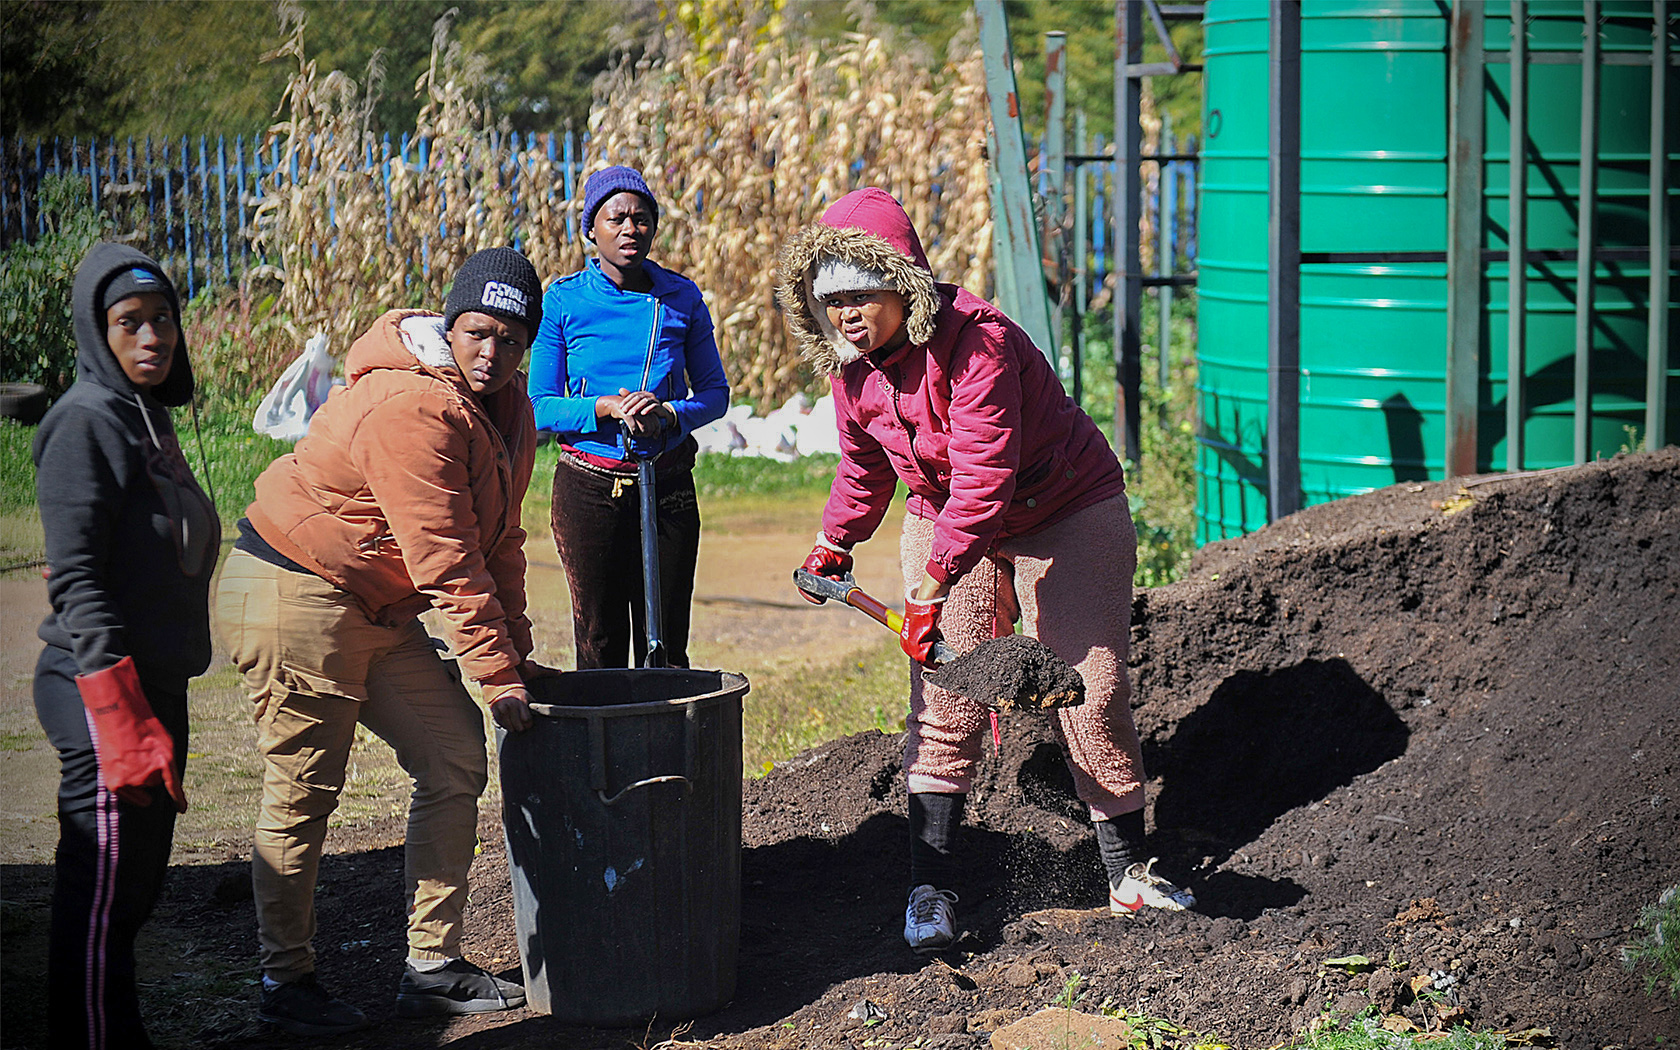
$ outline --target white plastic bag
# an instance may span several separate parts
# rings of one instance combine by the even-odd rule
[[[325,333],[318,333],[309,340],[303,353],[289,365],[257,408],[253,422],[254,429],[258,432],[280,440],[295,442],[306,434],[310,417],[325,401],[334,383],[335,360],[327,351],[328,340]]]

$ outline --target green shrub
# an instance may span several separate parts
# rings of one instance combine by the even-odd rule
[[[107,220],[92,206],[90,189],[85,177],[55,174],[42,180],[38,201],[48,229],[34,244],[17,243],[0,253],[0,321],[6,336],[0,342],[0,374],[6,381],[39,383],[55,396],[66,388],[75,377],[75,345],[72,322],[71,293],[75,272],[86,252],[106,234]]]
[[[1153,588],[1174,582],[1186,576],[1194,550],[1195,444],[1193,421],[1196,371],[1195,354],[1195,303],[1192,296],[1181,294],[1173,302],[1169,385],[1164,390],[1159,384],[1157,359],[1151,343],[1144,347],[1139,431],[1142,461],[1125,463],[1129,502],[1138,538],[1138,561],[1133,585]],[[1106,310],[1085,315],[1082,363],[1082,407],[1113,443],[1116,388],[1109,314]],[[1145,311],[1144,336],[1153,337],[1158,324],[1152,302]],[[1116,444],[1116,452],[1124,458],[1124,450]]]
[[[1663,891],[1656,904],[1643,908],[1636,925],[1646,934],[1638,943],[1622,948],[1623,965],[1630,971],[1647,965],[1652,972],[1645,975],[1647,993],[1656,994],[1666,985],[1670,998],[1680,999],[1680,883]]]

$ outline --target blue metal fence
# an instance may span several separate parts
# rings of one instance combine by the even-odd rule
[[[148,251],[182,281],[189,297],[213,283],[232,284],[255,263],[267,262],[253,243],[253,219],[264,198],[297,180],[296,159],[285,160],[280,142],[270,137],[220,136],[193,139],[56,140],[0,138],[0,248],[44,236],[53,218],[41,202],[42,181],[54,175],[86,180],[92,203],[113,221],[113,236]],[[507,164],[518,164],[520,155],[543,151],[560,168],[563,198],[570,199],[582,169],[584,149],[572,133],[496,135],[491,145]],[[367,150],[367,169],[378,172],[385,185],[387,236],[396,236],[389,187],[395,164],[423,172],[430,161],[430,140],[403,134],[395,144],[388,135]],[[450,235],[440,221],[440,236]]]
[[[288,162],[277,139],[237,134],[174,139],[35,141],[0,137],[0,248],[41,237],[53,219],[39,201],[42,180],[51,174],[86,179],[92,202],[112,220],[116,237],[148,251],[181,280],[189,297],[214,284],[233,284],[254,265],[268,262],[253,241],[253,217],[264,198],[297,179],[295,156]],[[1196,179],[1193,137],[1176,149],[1169,132],[1163,135],[1157,176],[1144,179],[1144,211],[1154,228],[1145,243],[1154,243],[1158,278],[1193,272],[1196,249]],[[1064,211],[1085,228],[1069,242],[1083,247],[1086,265],[1071,265],[1079,309],[1100,295],[1111,266],[1114,165],[1095,161],[1112,150],[1104,139],[1079,144],[1086,162],[1072,165],[1075,199],[1083,193],[1090,207]],[[569,200],[578,192],[587,161],[588,138],[569,132],[493,134],[491,146],[507,171],[544,153],[558,174],[548,198]],[[420,173],[430,166],[431,140],[403,133],[395,143],[388,134],[367,149],[366,166],[385,182],[387,237],[396,237],[389,186],[395,164]],[[440,216],[439,236],[450,236]]]

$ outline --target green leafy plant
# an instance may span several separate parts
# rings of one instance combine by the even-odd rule
[[[1364,1015],[1345,1020],[1328,1018],[1297,1041],[1289,1044],[1289,1050],[1505,1050],[1510,1044],[1503,1033],[1487,1031],[1479,1032],[1466,1028],[1434,1033],[1396,1032],[1385,1030],[1377,1017]]]
[[[74,379],[75,346],[71,308],[71,290],[76,270],[86,252],[106,234],[107,220],[92,206],[90,186],[84,177],[54,174],[42,180],[37,204],[47,229],[34,243],[17,243],[0,253],[0,321],[6,336],[0,343],[0,376],[10,382],[38,383],[56,396]]]
[[[1658,994],[1666,984],[1669,998],[1680,999],[1680,883],[1663,890],[1656,904],[1644,907],[1635,925],[1645,933],[1639,941],[1622,949],[1622,963],[1630,971],[1647,966],[1651,972],[1645,974],[1646,991],[1650,994]]]

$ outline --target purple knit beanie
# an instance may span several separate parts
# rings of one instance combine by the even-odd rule
[[[586,181],[584,195],[584,208],[581,219],[581,231],[586,233],[592,228],[594,216],[605,201],[620,192],[627,191],[634,192],[646,200],[657,222],[659,212],[658,203],[639,171],[626,166],[612,166],[591,174]]]

